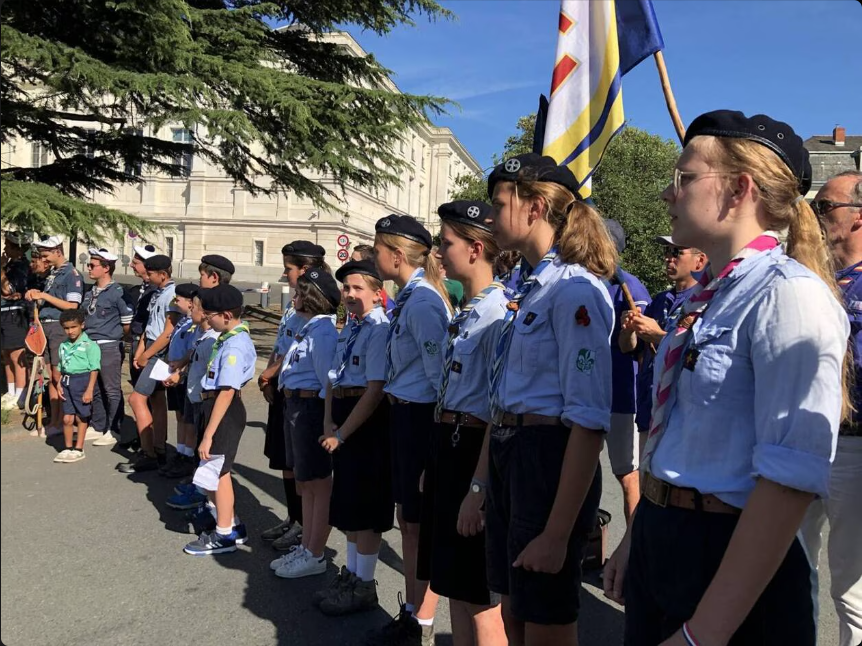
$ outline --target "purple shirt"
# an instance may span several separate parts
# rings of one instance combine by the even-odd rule
[[[615,322],[611,338],[612,380],[612,402],[611,413],[635,414],[636,410],[635,385],[638,372],[637,353],[623,354],[619,348],[619,339],[623,314],[630,309],[619,284],[613,279],[608,287],[615,314]],[[618,273],[626,283],[636,305],[641,311],[645,310],[651,299],[649,292],[639,279],[631,274],[620,269]]]
[[[844,297],[844,306],[848,316],[851,330],[852,348],[856,381],[854,397],[854,402],[858,408],[862,400],[862,261],[843,269],[836,273],[836,279]],[[859,412],[854,416],[859,419]]]

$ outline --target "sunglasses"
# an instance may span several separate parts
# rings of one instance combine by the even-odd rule
[[[683,255],[687,253],[691,253],[690,249],[686,248],[674,247],[670,247],[665,250],[664,255],[667,257],[678,258]]]
[[[817,217],[822,217],[836,208],[847,207],[862,207],[862,203],[845,203],[835,202],[825,199],[818,200],[814,200],[809,204]]]
[[[86,266],[88,269],[92,269],[102,267],[103,265],[99,263],[87,263]]]

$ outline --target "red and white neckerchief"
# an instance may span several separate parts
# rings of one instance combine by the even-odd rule
[[[778,234],[770,231],[763,234],[741,249],[716,277],[712,277],[711,267],[707,267],[689,299],[684,305],[675,330],[667,335],[663,342],[669,345],[661,367],[661,372],[656,388],[653,406],[651,425],[641,462],[641,469],[649,473],[651,459],[665,430],[665,424],[674,401],[673,397],[682,364],[681,359],[691,336],[690,331],[695,322],[704,312],[724,281],[743,260],[774,248],[778,245]]]

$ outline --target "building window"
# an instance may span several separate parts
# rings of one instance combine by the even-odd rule
[[[264,241],[260,240],[254,240],[254,255],[253,262],[254,266],[263,266],[264,262]]]
[[[48,148],[40,142],[33,142],[32,147],[31,167],[35,168],[39,168],[43,166],[48,165],[49,161],[48,156]]]
[[[423,143],[422,147],[421,158],[421,168],[425,170],[426,164],[426,147]]]
[[[95,137],[96,129],[87,129],[86,134],[81,152],[87,158],[92,160],[95,156]]]
[[[183,176],[188,177],[192,171],[193,155],[190,151],[174,157],[173,162],[174,164],[182,167]],[[172,140],[177,143],[184,143],[189,144],[193,142],[193,134],[188,128],[172,128]]]
[[[124,173],[129,176],[138,177],[142,176],[142,164],[139,162],[132,163],[126,162],[124,169]],[[143,130],[135,128],[128,131],[132,136],[143,137]]]
[[[169,236],[165,238],[166,255],[173,260],[174,254],[174,238]]]
[[[405,151],[405,143],[402,139],[400,142],[400,153],[403,155]]]

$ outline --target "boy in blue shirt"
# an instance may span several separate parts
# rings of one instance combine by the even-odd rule
[[[58,386],[58,394],[62,404],[65,449],[55,457],[54,462],[61,463],[77,462],[85,458],[83,446],[92,411],[93,394],[100,367],[101,351],[98,344],[91,340],[84,331],[85,312],[79,309],[61,311],[59,322],[67,336],[67,340],[59,345],[59,368],[61,377]],[[77,424],[77,440],[73,448],[73,436]]]

